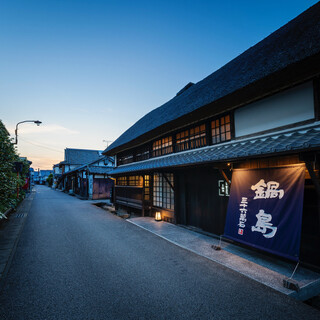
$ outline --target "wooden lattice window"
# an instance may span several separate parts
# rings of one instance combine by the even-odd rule
[[[128,185],[131,186],[135,186],[142,187],[143,185],[143,177],[141,176],[128,176]]]
[[[133,154],[123,154],[125,155],[120,155],[118,158],[118,164],[120,165],[127,164],[133,162]]]
[[[174,192],[172,188],[173,184],[174,186],[174,181],[173,174],[169,173],[163,174],[159,173],[155,173],[153,177],[153,205],[162,208],[174,210]],[[169,180],[170,184],[168,182]]]
[[[202,147],[207,145],[206,132],[206,128],[205,124],[201,124],[203,125],[196,126],[178,133],[176,135],[176,150],[177,152],[186,150],[191,149]]]
[[[149,159],[150,156],[149,147],[143,147],[145,148],[141,148],[137,150],[136,155],[136,161],[140,161]]]
[[[155,157],[171,153],[173,152],[172,141],[172,137],[170,136],[154,141],[153,144],[153,149],[152,147],[153,153],[153,157]]]
[[[231,140],[231,130],[230,115],[226,115],[226,116],[221,117],[212,121],[211,123],[212,137],[212,143],[215,144],[226,141]]]
[[[148,201],[150,200],[150,177],[149,175],[145,175],[144,178],[144,199]]]
[[[127,184],[127,177],[125,176],[120,177],[116,178],[116,184],[122,186],[128,185]]]

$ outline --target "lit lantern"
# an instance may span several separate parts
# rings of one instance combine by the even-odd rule
[[[160,212],[156,212],[155,216],[155,220],[157,221],[161,221],[162,220],[161,215],[161,213]]]

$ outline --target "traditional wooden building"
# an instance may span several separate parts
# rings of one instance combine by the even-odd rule
[[[234,170],[241,168],[270,168],[295,164],[306,164],[300,259],[307,263],[320,266],[320,208],[319,161],[320,137],[320,7],[318,3],[201,81],[195,84],[190,83],[168,102],[147,114],[126,131],[104,151],[105,155],[115,156],[116,167],[111,174],[116,177],[115,196],[115,206],[139,212],[143,215],[154,215],[158,210],[164,220],[174,223],[189,225],[219,235],[224,233],[230,186]]]
[[[69,185],[69,181],[67,179],[67,173],[75,169],[80,166],[93,162],[102,158],[102,150],[81,149],[71,148],[66,148],[65,151],[64,160],[58,164],[54,165],[54,169],[56,168],[55,172],[57,172],[58,187],[65,190],[73,189],[72,185]]]
[[[103,156],[96,160],[83,165],[76,168],[67,172],[62,175],[68,187],[68,191],[78,196],[83,199],[89,199],[93,200],[104,199],[110,199],[113,193],[114,181],[109,175],[114,166],[114,158],[107,156]]]

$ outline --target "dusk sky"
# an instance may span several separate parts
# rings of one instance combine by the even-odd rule
[[[18,149],[21,156],[27,156],[35,169],[52,169],[52,165],[63,160],[65,147],[104,150],[107,145],[103,140],[113,141],[145,114],[169,100],[189,82],[198,82],[317,2],[297,0],[241,1],[182,1],[170,0],[152,1],[66,0],[54,1],[46,0],[32,1],[0,0],[0,71],[0,118],[14,138],[15,123],[25,120],[39,120],[43,122],[40,127],[30,123],[20,125]]]

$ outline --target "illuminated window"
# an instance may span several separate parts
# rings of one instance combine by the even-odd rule
[[[187,150],[190,148],[189,141],[189,130],[186,130],[181,132],[177,134],[176,135],[176,150],[177,152]]]
[[[174,210],[174,191],[171,186],[175,185],[174,184],[173,174],[168,173],[166,174],[156,173],[153,177],[154,181],[153,182],[153,205],[162,208]],[[168,182],[169,180],[170,184]]]
[[[144,178],[144,199],[148,201],[150,200],[150,177],[149,175],[145,175]]]
[[[206,128],[205,124],[202,124],[202,125],[194,127],[176,134],[176,150],[177,152],[201,147],[205,146],[207,144],[206,137]]]
[[[142,187],[143,185],[143,177],[141,176],[128,176],[128,185],[131,186],[137,186]]]
[[[221,117],[211,122],[212,138],[212,143],[214,144],[226,141],[231,140],[231,132],[230,115],[226,115],[226,116]]]
[[[201,124],[203,125],[197,126],[195,127],[190,129],[190,149],[198,148],[206,145],[206,129],[205,124]]]
[[[127,184],[127,177],[125,176],[121,176],[123,177],[118,177],[116,180],[116,184],[122,186],[128,185]]]
[[[153,157],[155,157],[171,153],[173,152],[172,143],[172,137],[170,136],[158,140],[154,142],[153,143]]]
[[[120,186],[133,186],[142,187],[143,185],[143,177],[141,176],[125,176],[121,177],[118,177],[116,180],[116,184]]]

